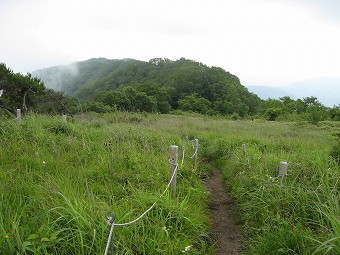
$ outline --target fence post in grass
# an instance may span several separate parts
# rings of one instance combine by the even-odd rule
[[[199,142],[198,144],[198,139],[194,139],[193,144],[194,151],[195,155],[194,153],[193,164],[193,168],[195,169],[197,165],[198,150],[198,146]]]
[[[21,109],[17,109],[17,124],[20,124],[21,120]]]
[[[282,184],[282,182],[285,176],[289,175],[287,174],[288,170],[288,163],[284,161],[282,161],[281,163],[280,161],[279,174],[278,179],[279,179]]]
[[[176,197],[176,190],[177,176],[177,172],[174,174],[174,171],[176,170],[178,162],[178,146],[174,145],[171,145],[170,163],[170,180],[173,175],[175,175],[174,176],[172,181],[171,184],[172,191],[173,193],[173,197]]]
[[[66,114],[63,114],[62,117],[63,122],[67,122],[67,118]]]
[[[246,155],[247,151],[247,144],[242,144],[242,145],[241,149],[242,147],[242,152],[244,156]]]

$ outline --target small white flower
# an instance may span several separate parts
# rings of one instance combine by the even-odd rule
[[[166,231],[165,232],[168,237],[169,234],[167,229],[164,225],[164,227],[162,227],[162,231]]]
[[[190,250],[193,246],[194,245],[189,245],[185,247],[183,251],[180,252],[184,253]]]
[[[46,164],[46,162],[44,161],[41,162],[44,164]]]

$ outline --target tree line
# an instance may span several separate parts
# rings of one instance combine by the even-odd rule
[[[123,111],[163,113],[172,113],[191,112],[213,116],[217,115],[226,116],[233,119],[250,118],[264,118],[271,121],[280,120],[305,120],[314,124],[323,120],[340,120],[340,105],[329,108],[324,106],[313,96],[295,100],[287,96],[277,99],[271,99],[263,100],[253,93],[249,92],[240,82],[238,77],[218,67],[209,67],[199,62],[182,58],[176,61],[160,58],[155,58],[147,62],[129,59],[117,60],[110,60],[101,58],[84,61],[72,65],[72,70],[66,67],[56,67],[40,70],[32,74],[23,75],[14,73],[3,63],[0,64],[0,108],[13,113],[17,107],[23,109],[24,113],[30,110],[35,112],[52,114],[63,113],[73,114],[82,111],[104,112]],[[62,91],[51,90],[52,84]],[[38,75],[41,79],[34,76]]]
[[[74,106],[74,99],[65,96],[62,92],[58,92],[51,89],[47,89],[42,81],[38,78],[29,73],[23,75],[19,73],[15,73],[3,63],[0,63],[0,107],[2,114],[16,114],[16,109],[21,109],[23,114],[27,114],[27,111],[32,111],[37,113],[52,114],[67,113],[71,114],[75,111]]]

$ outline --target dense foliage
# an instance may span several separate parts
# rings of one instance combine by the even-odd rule
[[[180,110],[212,115],[219,114],[225,115],[235,113],[242,116],[255,114],[257,105],[261,102],[260,98],[250,92],[242,85],[237,77],[217,67],[209,67],[201,63],[182,58],[176,61],[158,58],[146,62],[129,59],[119,60],[93,59],[73,64],[68,67],[57,67],[41,70],[34,73],[43,79],[48,86],[52,86],[80,99],[87,102],[86,109],[102,112],[112,110],[141,111],[167,113],[171,110]]]
[[[15,73],[7,67],[4,63],[0,63],[0,108],[5,111],[14,114],[16,113],[16,109],[21,109],[24,115],[28,110],[40,113],[60,114],[62,112],[71,114],[70,110],[74,104],[71,99],[64,96],[62,92],[57,92],[50,89],[46,89],[43,82],[39,78],[32,76],[29,72],[26,76],[19,73]]]
[[[147,216],[137,223],[129,226],[114,228],[114,238],[115,254],[215,254],[210,237],[207,204],[209,195],[203,184],[212,167],[220,169],[238,207],[238,215],[244,231],[244,254],[294,254],[335,255],[340,254],[340,239],[339,198],[340,194],[339,145],[340,122],[323,122],[318,126],[305,123],[284,123],[255,120],[230,121],[223,118],[202,116],[198,117],[115,112],[107,114],[82,114],[67,122],[63,122],[60,117],[32,114],[27,114],[20,124],[0,117],[0,254],[45,254],[104,254],[109,231],[105,216],[106,212],[111,210],[117,213],[116,223],[126,222],[136,218],[157,199],[157,204]],[[162,199],[158,199],[169,179],[169,147],[172,143],[182,148],[186,146],[185,156],[178,173],[176,199],[168,191]],[[199,138],[198,168],[192,169],[193,150],[189,140]],[[289,162],[288,174],[282,182],[277,177],[280,160]]]
[[[279,99],[272,99],[264,100],[261,104],[259,113],[263,115],[266,119],[271,121],[278,120],[290,120],[294,121],[301,120],[305,120],[313,124],[317,124],[319,121],[330,120],[340,120],[340,105],[336,106],[332,108],[328,108],[321,104],[316,97],[313,96],[295,100],[290,98],[288,95]]]
[[[201,63],[182,58],[176,61],[159,58],[152,59],[148,62],[139,61],[131,59],[115,60],[110,60],[102,58],[79,62],[66,66],[53,67],[36,71],[34,74],[42,78],[47,86],[64,92],[68,95],[77,97],[85,106],[81,110],[99,112],[111,112],[116,110],[142,112],[157,112],[162,113],[186,111],[209,115],[222,115],[229,116],[233,119],[238,119],[250,116],[254,118],[264,118],[271,121],[279,120],[306,121],[315,124],[323,120],[340,120],[340,105],[329,108],[322,105],[315,96],[295,100],[287,96],[279,99],[272,99],[262,100],[242,86],[238,78],[220,68],[207,66]]]

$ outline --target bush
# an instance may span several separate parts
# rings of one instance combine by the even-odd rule
[[[335,159],[335,160],[340,166],[340,132],[338,133],[337,133],[333,136],[336,136],[337,142],[337,143],[332,149],[330,153],[330,156]]]

